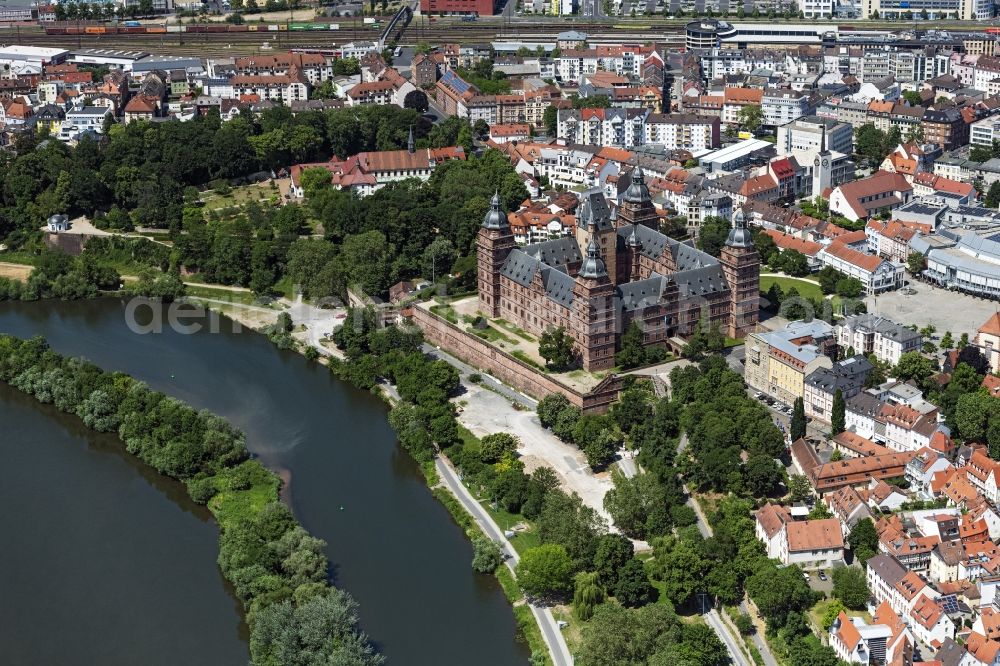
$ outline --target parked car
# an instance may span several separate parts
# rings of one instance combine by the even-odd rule
[[[811,580],[809,574],[804,572],[803,571],[803,576],[806,581],[808,582]]]
[[[821,581],[826,581],[827,577],[824,571],[821,569],[818,573],[818,576]]]

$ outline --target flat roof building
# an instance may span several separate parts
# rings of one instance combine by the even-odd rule
[[[11,65],[24,64],[42,67],[49,65],[59,64],[65,61],[70,52],[64,49],[16,45],[0,47],[0,64]]]

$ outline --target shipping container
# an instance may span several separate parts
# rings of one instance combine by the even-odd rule
[[[371,17],[365,17],[363,20],[364,24],[373,24],[376,22],[375,18]]]
[[[166,27],[160,26],[149,26],[146,30],[147,34],[165,34],[167,31]]]
[[[186,28],[187,27],[179,24],[173,24],[166,26],[167,33],[182,33],[187,32]],[[148,32],[148,30],[145,31]]]
[[[141,23],[138,21],[126,21],[121,24],[126,27],[140,27]]]
[[[91,26],[87,26],[89,27],[84,28],[85,34],[107,34],[107,28],[103,27]]]

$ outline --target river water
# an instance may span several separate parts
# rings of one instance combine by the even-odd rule
[[[137,334],[127,326],[123,302],[107,299],[94,302],[0,303],[0,332],[26,337],[42,334],[59,353],[85,357],[105,368],[124,371],[173,396],[226,417],[246,432],[250,450],[270,466],[291,475],[287,498],[305,528],[327,541],[334,583],[352,593],[360,604],[362,625],[391,664],[420,666],[524,664],[530,653],[516,640],[513,614],[494,578],[471,571],[471,545],[446,511],[429,492],[415,463],[397,444],[381,401],[334,378],[325,368],[294,353],[277,350],[267,339],[223,319],[187,321],[205,324],[199,333],[183,334],[165,325],[159,333]],[[0,550],[0,570],[13,580],[0,584],[0,650],[4,663],[244,664],[248,654],[237,604],[215,566],[217,529],[202,510],[188,502],[180,487],[147,473],[118,447],[116,438],[93,435],[74,420],[4,390],[0,395],[0,423],[22,423],[12,439],[4,427],[0,445],[18,479],[4,488],[9,505],[0,520],[10,543]],[[32,658],[43,648],[45,659]],[[150,313],[138,312],[144,324]]]

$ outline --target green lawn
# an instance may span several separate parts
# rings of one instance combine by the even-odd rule
[[[809,298],[822,299],[824,296],[820,288],[817,284],[797,278],[787,277],[760,276],[760,292],[766,293],[773,284],[778,284],[782,290],[787,293],[793,287],[797,290],[800,295]]]

